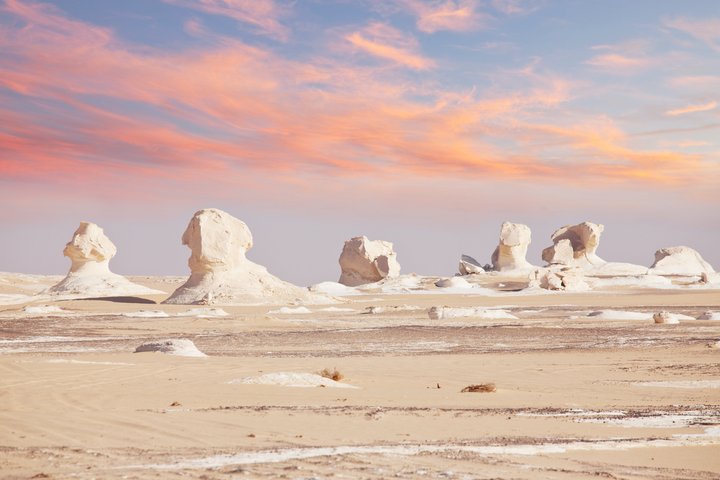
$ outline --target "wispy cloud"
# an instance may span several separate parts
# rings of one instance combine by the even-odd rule
[[[418,70],[424,70],[434,67],[436,63],[420,54],[418,42],[412,36],[405,34],[385,23],[372,23],[361,30],[353,32],[345,36],[346,40],[359,50],[376,57],[394,62],[403,66]]]
[[[435,0],[431,1],[421,0],[401,0],[401,4],[417,18],[417,27],[421,32],[432,33],[440,30],[463,31],[468,31],[477,29],[485,25],[489,16],[478,11],[478,2],[471,0]]]
[[[714,18],[696,19],[684,17],[667,19],[663,22],[665,26],[682,32],[694,38],[703,42],[716,51],[720,51],[720,18]]]
[[[242,23],[253,26],[260,33],[281,40],[287,40],[290,30],[279,21],[285,15],[290,7],[289,5],[280,5],[274,0],[162,0],[167,3],[213,15],[225,16]]]
[[[595,122],[591,117],[567,127],[567,104],[572,98],[572,83],[535,66],[530,71],[512,72],[491,92],[468,88],[451,90],[432,80],[418,80],[416,70],[429,69],[433,64],[419,53],[417,41],[384,24],[372,24],[347,37],[352,47],[406,69],[359,65],[353,58],[326,56],[299,63],[267,48],[257,48],[226,37],[200,48],[169,52],[124,42],[111,31],[68,18],[55,7],[12,0],[3,9],[13,20],[0,37],[0,49],[14,53],[0,57],[0,170],[2,177],[51,182],[59,177],[96,181],[98,187],[125,178],[160,178],[195,186],[197,181],[253,183],[248,172],[270,172],[274,178],[320,175],[324,178],[356,178],[362,174],[384,179],[416,177],[535,179],[572,183],[583,177],[597,182],[634,179],[650,182],[680,182],[711,177],[699,158],[672,151],[633,148],[632,143],[612,121]]]
[[[691,105],[679,108],[666,111],[665,114],[669,116],[676,116],[688,114],[692,113],[703,112],[707,111],[714,110],[718,105],[716,101],[710,101],[703,104]]]
[[[518,15],[527,14],[535,11],[540,8],[539,2],[536,0],[492,0],[491,5],[497,10],[508,15]]]
[[[629,73],[635,73],[640,70],[646,69],[657,65],[658,59],[651,56],[647,53],[649,47],[646,42],[635,40],[612,45],[599,45],[592,47],[593,50],[602,52],[590,58],[584,63],[593,67],[604,70],[610,73],[622,74]]]

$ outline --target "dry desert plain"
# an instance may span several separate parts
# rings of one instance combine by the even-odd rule
[[[707,311],[720,311],[720,289],[703,286],[660,288],[610,286],[583,293],[518,290],[511,280],[499,274],[470,276],[494,294],[450,293],[441,289],[400,288],[339,297],[338,303],[306,306],[271,305],[207,307],[159,304],[186,279],[177,277],[130,277],[132,281],[166,293],[90,300],[63,300],[31,297],[62,278],[0,273],[0,470],[2,478],[318,478],[707,479],[720,477],[720,321],[696,319]],[[206,357],[133,352],[142,343],[173,338],[191,340]],[[430,319],[427,310],[434,306],[487,308],[472,317]],[[650,316],[661,310],[694,317],[676,324],[655,324]],[[461,392],[467,385],[493,383],[493,392]],[[337,370],[344,376],[337,382],[314,375],[324,369]]]

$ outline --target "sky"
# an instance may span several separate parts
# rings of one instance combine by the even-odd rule
[[[218,207],[248,223],[256,243],[247,256],[283,279],[306,285],[339,277],[337,260],[345,240],[360,235],[394,242],[403,273],[453,275],[461,253],[488,264],[504,220],[528,225],[533,233],[527,260],[537,265],[554,229],[588,220],[605,226],[598,253],[603,259],[650,265],[657,248],[690,245],[718,269],[720,263],[720,3],[715,0],[334,0],[59,0],[51,2],[0,0],[0,271],[63,274],[70,265],[61,252],[81,220],[98,223],[119,249],[110,269],[121,274],[186,274],[189,251],[179,240],[195,210]]]

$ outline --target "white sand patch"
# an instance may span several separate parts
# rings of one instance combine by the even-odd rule
[[[57,306],[53,305],[42,305],[32,306],[28,305],[23,308],[23,312],[30,314],[36,314],[48,316],[52,316],[52,314],[64,314],[69,312]]]
[[[354,312],[357,310],[351,308],[333,307],[327,307],[325,308],[319,309],[319,311],[328,312],[339,313],[348,312],[346,313]]]
[[[159,352],[172,355],[191,357],[206,357],[207,355],[200,351],[190,339],[169,339],[159,341],[149,342],[141,345],[136,348],[134,353],[151,352]]]
[[[131,366],[136,364],[131,363],[119,362],[93,361],[86,361],[71,359],[48,359],[45,363],[62,364],[72,364],[95,365],[102,365],[125,366]]]
[[[403,304],[403,305],[374,306],[369,306],[361,313],[366,314],[372,314],[370,315],[392,312],[414,311],[422,309],[419,306]]]
[[[326,281],[310,286],[309,289],[312,292],[325,294],[339,296],[344,296],[359,295],[362,293],[355,288],[347,286],[336,282]]]
[[[602,411],[598,411],[578,409],[572,409],[567,411],[547,413],[537,413],[521,412],[516,414],[516,416],[525,417],[622,417],[626,415],[625,411],[618,410]]]
[[[225,317],[230,315],[226,311],[220,308],[194,308],[176,315],[183,317],[189,317],[206,318]]]
[[[233,380],[227,383],[237,384],[269,385],[291,387],[317,387],[340,388],[349,388],[356,389],[357,387],[349,384],[338,382],[320,375],[308,373],[286,372],[279,372],[275,373],[270,373],[255,377],[246,377],[241,379]]]
[[[660,381],[642,382],[635,384],[638,386],[649,387],[670,388],[691,389],[720,388],[720,379],[715,380],[697,380],[675,381]]]
[[[0,305],[13,305],[25,303],[29,301],[33,298],[32,296],[19,294],[0,294]]]
[[[160,310],[141,310],[136,312],[127,312],[122,314],[122,316],[133,318],[165,318],[171,316],[167,312]]]
[[[601,419],[597,418],[585,419],[578,419],[579,422],[594,423],[599,423],[611,425],[615,425],[627,428],[682,428],[690,426],[699,422],[715,421],[716,422],[720,421],[715,417],[707,415],[691,414],[685,414],[681,415],[673,414],[660,414],[658,415],[642,416],[636,417]]]
[[[587,279],[593,288],[614,287],[626,287],[649,288],[675,288],[671,279],[657,275],[643,275],[639,276],[616,277],[610,278],[589,278]]]
[[[450,444],[436,445],[419,445],[349,446],[293,448],[245,452],[232,455],[221,455],[181,461],[175,463],[131,466],[125,468],[149,468],[161,470],[199,469],[217,468],[230,465],[247,465],[284,462],[285,461],[329,456],[334,457],[348,455],[392,455],[411,456],[428,453],[462,452],[485,456],[506,455],[522,456],[555,454],[576,451],[602,451],[625,450],[637,448],[657,448],[720,445],[720,427],[707,428],[702,434],[674,435],[665,439],[654,439],[650,440],[630,438],[626,439],[575,441],[560,443],[479,446]]]
[[[279,309],[268,311],[268,314],[287,314],[285,315],[294,314],[308,314],[312,313],[310,309],[302,306],[297,307],[282,307]]]
[[[437,319],[460,318],[471,317],[475,318],[492,319],[513,319],[517,321],[518,317],[502,309],[492,309],[473,307],[464,308],[454,307],[444,307],[434,306],[428,310],[428,315],[430,319],[439,320]]]
[[[605,320],[653,320],[653,314],[649,313],[629,311],[611,310],[601,310],[599,311],[594,311],[587,314],[588,317]],[[570,317],[574,319],[579,317]]]
[[[696,319],[700,320],[707,320],[720,321],[720,312],[706,311]]]

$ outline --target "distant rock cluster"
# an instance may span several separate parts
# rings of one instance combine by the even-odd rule
[[[332,303],[332,295],[347,295],[376,288],[385,293],[399,293],[433,287],[447,291],[482,293],[482,288],[468,279],[487,274],[525,280],[528,289],[581,291],[600,286],[626,285],[643,286],[662,286],[671,284],[670,277],[693,277],[698,284],[720,282],[720,277],[698,252],[686,246],[662,248],[655,253],[655,262],[649,267],[624,263],[608,262],[596,255],[605,226],[590,222],[564,226],[551,235],[552,245],[542,251],[543,267],[532,265],[526,258],[531,239],[531,230],[527,225],[505,222],[501,225],[498,244],[491,256],[491,264],[484,265],[468,255],[462,255],[458,266],[459,276],[431,281],[431,287],[423,286],[423,277],[415,275],[400,275],[401,268],[391,241],[371,240],[364,236],[353,237],[345,242],[339,260],[341,272],[339,282],[324,282],[308,289],[284,281],[269,273],[266,268],[247,259],[246,254],[253,246],[253,236],[244,222],[221,210],[209,208],[197,211],[192,217],[181,239],[191,252],[188,262],[190,274],[186,282],[174,291],[163,303],[190,304],[318,303]],[[44,294],[90,298],[163,293],[134,283],[110,271],[109,263],[118,250],[99,226],[89,222],[82,222],[63,252],[71,261],[70,271],[63,280],[46,290]],[[658,317],[658,322],[671,323],[672,319]]]

